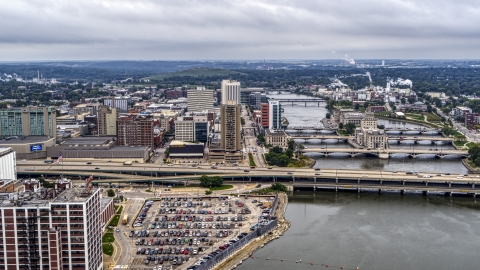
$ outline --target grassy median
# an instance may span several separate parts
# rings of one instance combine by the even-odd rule
[[[249,156],[249,160],[250,166],[251,166],[255,167],[256,165],[255,161],[254,160],[253,155],[254,154],[250,153],[247,155]]]

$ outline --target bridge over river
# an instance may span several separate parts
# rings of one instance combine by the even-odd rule
[[[358,154],[369,154],[378,156],[379,158],[383,158],[387,159],[393,154],[404,154],[409,156],[415,158],[419,155],[432,155],[436,157],[442,158],[446,156],[468,157],[468,151],[462,150],[449,150],[441,149],[443,150],[433,149],[429,150],[425,149],[394,149],[390,148],[386,149],[367,149],[345,148],[333,148],[323,147],[321,148],[309,148],[301,149],[300,152],[305,153],[319,153],[327,156],[334,153],[345,153],[350,155],[353,157]]]
[[[434,144],[438,142],[447,142],[451,143],[455,140],[452,138],[439,137],[427,136],[419,136],[421,137],[413,136],[394,136],[390,137],[389,135],[388,140],[391,141],[396,141],[399,143],[403,141],[413,141],[417,143],[423,141],[421,142],[426,142],[428,141]],[[332,140],[332,139],[340,141],[345,141],[349,139],[353,139],[353,137],[337,135],[310,135],[308,136],[290,136],[290,139],[299,139],[307,141],[313,139],[320,139],[325,140],[329,139]]]

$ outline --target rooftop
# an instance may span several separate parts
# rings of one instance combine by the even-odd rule
[[[111,137],[78,137],[70,138],[61,143],[62,146],[66,146],[71,145],[71,146],[78,145],[97,145],[95,146],[108,145],[111,141],[113,136]]]
[[[0,145],[7,145],[16,144],[23,143],[21,144],[34,143],[39,143],[47,141],[51,139],[53,139],[47,136],[15,136],[18,138],[14,138],[7,140],[1,139],[1,136],[0,139]]]

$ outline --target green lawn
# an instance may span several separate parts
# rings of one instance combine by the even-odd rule
[[[114,216],[114,217],[109,224],[109,226],[111,226],[116,227],[118,224],[120,217],[120,215],[118,214]]]
[[[253,156],[253,155],[254,154],[250,153],[247,155],[249,156],[249,160],[250,166],[254,166],[255,168],[256,164],[254,161]]]
[[[233,188],[233,185],[220,185],[222,186],[212,187],[210,189],[211,191],[220,190],[225,190]]]
[[[109,243],[105,243],[107,244],[102,244],[102,249],[104,254],[111,256],[113,255],[114,249],[113,245]]]
[[[109,243],[114,242],[115,238],[114,239],[114,234],[112,233],[105,233],[103,237],[102,238],[102,243]]]
[[[156,80],[162,80],[167,78],[176,77],[183,77],[190,76],[188,77],[210,76],[223,76],[223,77],[236,74],[244,74],[244,73],[233,71],[223,69],[219,69],[207,68],[199,67],[201,68],[196,68],[175,72],[167,73],[149,77],[145,79]]]
[[[121,206],[115,209],[117,210],[116,213],[117,214],[121,214],[123,210],[123,206]]]
[[[424,121],[424,117],[423,115],[415,114],[406,113],[405,116],[411,118],[415,120],[422,121]]]

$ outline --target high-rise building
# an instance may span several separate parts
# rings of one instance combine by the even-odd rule
[[[124,113],[128,112],[128,109],[129,103],[131,100],[131,98],[129,97],[111,97],[113,98],[108,98],[104,100],[104,105],[106,105],[110,107],[113,107],[118,109],[120,113]]]
[[[233,100],[224,105],[221,106],[221,148],[226,152],[235,152],[241,150],[241,143],[240,145],[241,137],[241,126],[240,122],[241,114],[240,105],[236,103]]]
[[[3,181],[13,181],[17,179],[16,164],[16,155],[15,150],[14,152],[12,148],[8,148],[2,147],[0,145],[0,182]]]
[[[29,180],[25,185],[26,192],[5,194],[10,197],[0,205],[0,223],[2,230],[0,230],[0,265],[6,270],[35,269],[43,269],[58,270],[69,269],[73,270],[88,269],[99,270],[103,268],[102,246],[101,201],[99,189],[91,191],[87,190],[81,191],[69,188],[72,183],[68,180],[58,180],[55,189],[41,188],[39,182],[35,180]]]
[[[231,102],[233,101],[235,105],[236,104],[241,104],[240,93],[240,82],[239,82],[232,80],[222,80],[221,87],[221,99],[222,97],[221,105],[232,104]]]
[[[43,136],[56,137],[56,110],[52,107],[34,107],[31,106],[27,107],[8,109],[0,109],[0,136]]]
[[[187,101],[188,111],[191,112],[200,112],[204,111],[213,110],[213,106],[214,100],[213,96],[215,92],[209,89],[202,88],[200,89],[191,89],[187,90]]]
[[[130,115],[128,116],[120,117],[117,122],[117,144],[121,146],[154,146],[154,132],[155,122],[153,118],[144,116],[136,116]]]
[[[268,129],[269,127],[269,104],[267,103],[261,103],[260,109],[261,111],[261,126],[264,128]]]
[[[102,105],[98,111],[97,112],[97,120],[98,132],[98,136],[115,136],[117,133],[117,124],[116,124],[118,117],[118,109],[113,107],[105,106],[107,105]]]
[[[270,99],[268,103],[269,105],[269,129],[281,129],[282,115],[281,109],[281,105],[279,101],[271,100]]]

